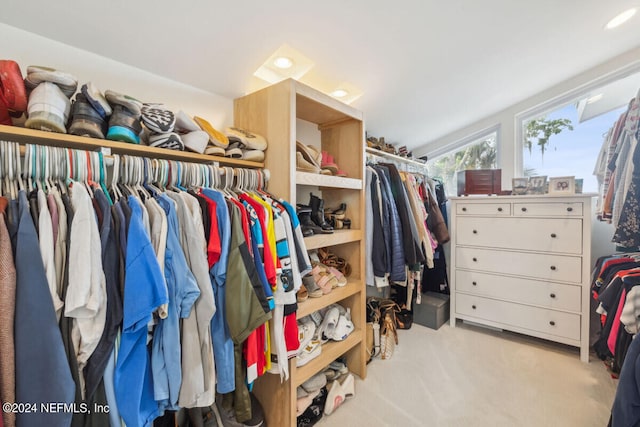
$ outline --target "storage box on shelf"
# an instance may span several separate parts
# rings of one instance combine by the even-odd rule
[[[352,271],[347,285],[319,298],[311,298],[299,304],[298,318],[335,303],[350,309],[355,330],[345,341],[324,343],[320,356],[297,369],[294,358],[290,362],[290,379],[281,383],[279,376],[267,374],[257,380],[254,390],[265,408],[268,425],[285,426],[296,426],[296,387],[321,370],[338,357],[345,356],[348,368],[363,379],[366,374],[366,353],[364,340],[365,316],[364,255],[364,140],[363,117],[361,112],[305,85],[293,80],[287,80],[235,100],[234,121],[236,126],[264,135],[270,143],[265,165],[271,172],[268,191],[293,203],[307,203],[309,186],[325,200],[325,207],[336,207],[343,203],[347,203],[347,216],[351,221],[351,228],[304,238],[308,250],[326,247],[350,263]],[[298,137],[297,120],[309,122],[317,126],[320,148],[330,153],[347,177],[328,176],[296,171],[296,141]],[[305,199],[297,200],[297,189],[304,188]]]
[[[591,224],[591,194],[562,196],[512,196],[451,198],[451,263],[452,267],[450,316],[451,326],[455,326],[457,318],[580,347],[581,361],[589,361],[589,327]]]

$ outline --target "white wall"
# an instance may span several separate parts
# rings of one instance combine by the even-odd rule
[[[146,71],[28,32],[0,23],[0,40],[2,40],[2,59],[14,59],[19,64],[24,76],[28,65],[37,65],[48,66],[68,72],[76,76],[81,84],[92,81],[103,91],[110,89],[130,95],[144,102],[162,102],[175,111],[182,109],[191,116],[198,115],[210,121],[213,126],[221,130],[233,123],[233,100],[155,75]],[[71,22],[64,25],[73,25]]]
[[[636,48],[573,77],[521,102],[429,143],[422,147],[413,150],[416,157],[427,155],[432,158],[434,153],[440,152],[448,146],[472,134],[497,125],[501,126],[499,154],[499,166],[502,170],[502,189],[511,189],[511,179],[515,176],[519,153],[516,132],[516,115],[521,114],[551,100],[560,100],[571,92],[579,91],[581,87],[585,89],[616,74],[624,75],[637,68],[640,63],[640,48]],[[501,90],[497,86],[496,91]]]

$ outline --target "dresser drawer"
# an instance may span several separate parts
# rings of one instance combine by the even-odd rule
[[[540,306],[553,309],[565,310],[579,312],[581,308],[581,287],[577,286],[511,277],[494,275],[484,273],[461,270],[456,270],[455,275],[455,283],[457,291],[474,294],[480,296],[502,299],[520,303]]]
[[[511,212],[511,203],[467,203],[461,202],[456,204],[456,213],[459,215],[487,215],[510,216]]]
[[[455,268],[460,268],[522,276],[550,281],[561,281],[575,283],[582,283],[582,257],[513,252],[506,251],[463,247],[456,247],[456,255]]]
[[[470,295],[456,293],[455,313],[503,324],[507,330],[511,326],[569,339],[580,340],[580,315],[529,306]]]
[[[513,204],[513,216],[565,216],[574,217],[583,215],[583,203],[579,202],[521,202]]]
[[[458,217],[456,221],[456,244],[463,245],[484,246],[511,249],[531,250],[545,252],[582,254],[582,220],[577,218],[517,218],[513,217],[505,218],[471,217]]]

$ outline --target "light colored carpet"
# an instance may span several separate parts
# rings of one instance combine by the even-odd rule
[[[609,374],[601,361],[592,354],[590,364],[580,362],[578,349],[510,333],[493,331],[488,329],[459,322],[457,328],[451,328],[448,323],[436,331],[415,324],[409,331],[399,331],[400,342],[391,360],[375,360],[368,365],[368,375],[366,381],[357,380],[355,398],[348,400],[331,415],[321,420],[318,426],[461,426],[520,426],[605,427],[608,421],[617,383]]]

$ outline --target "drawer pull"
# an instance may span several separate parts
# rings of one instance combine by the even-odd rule
[[[556,238],[557,237],[556,233],[551,233],[550,237],[552,238]]]
[[[554,321],[550,321],[549,323],[551,326],[555,326],[555,322]]]
[[[477,230],[473,230],[473,232],[472,230],[473,234],[477,234]]]
[[[472,284],[473,286],[477,286],[477,282],[473,281]]]
[[[466,207],[462,207],[462,211],[465,212],[467,211],[467,208]]]
[[[472,309],[476,310],[474,309],[476,309],[476,305],[472,305]]]
[[[553,272],[554,271],[556,270],[556,266],[552,266],[554,265],[550,266],[550,268]]]
[[[526,207],[522,207],[521,210],[522,212],[526,212],[527,210],[527,208]]]
[[[571,207],[567,207],[567,212],[572,212],[573,210],[573,208]]]
[[[497,208],[498,212],[502,212],[503,210],[503,208],[501,207],[499,207]]]
[[[475,258],[472,258],[473,263],[474,262],[477,262],[477,258],[473,257]]]
[[[556,294],[552,293],[550,295],[551,298],[556,298]]]

